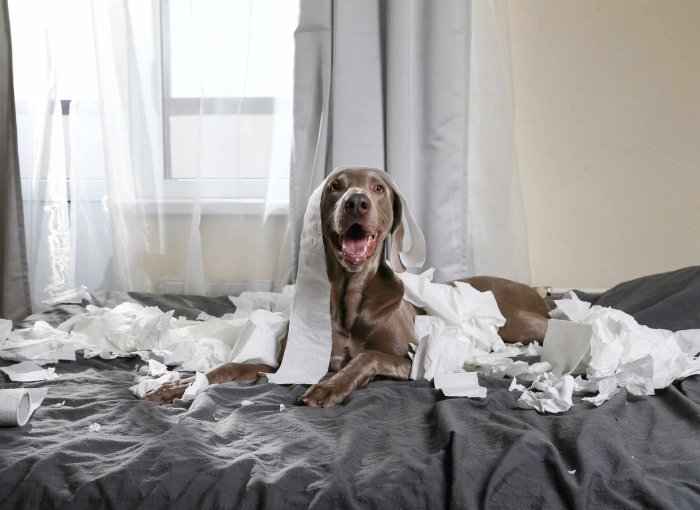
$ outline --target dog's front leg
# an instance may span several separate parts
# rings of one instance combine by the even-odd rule
[[[210,384],[215,384],[233,381],[242,381],[255,380],[260,373],[268,373],[275,370],[271,367],[263,364],[237,363],[229,362],[214,368],[206,373],[207,378]],[[194,377],[187,378],[165,383],[158,388],[147,393],[144,397],[145,400],[149,400],[157,404],[163,404],[172,403],[174,399],[182,397],[182,396],[189,385],[194,382]]]
[[[313,407],[328,407],[340,403],[359,386],[368,382],[378,375],[384,376],[399,380],[408,380],[412,364],[411,360],[393,355],[371,350],[367,350],[360,353],[335,375],[326,381],[312,385],[297,401]]]

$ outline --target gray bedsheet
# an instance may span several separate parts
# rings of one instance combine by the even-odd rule
[[[599,408],[575,398],[575,407],[562,415],[543,415],[516,407],[516,394],[508,391],[509,380],[479,376],[489,395],[484,399],[445,398],[427,382],[378,380],[354,392],[344,404],[323,410],[294,405],[305,386],[276,386],[266,382],[221,384],[208,389],[191,405],[156,406],[134,398],[128,390],[140,360],[81,360],[57,364],[61,379],[27,386],[50,386],[48,397],[25,427],[0,429],[0,507],[5,508],[511,508],[700,508],[700,377],[693,376],[649,397],[633,397],[623,390]],[[688,268],[676,292],[669,292],[668,280],[678,280],[677,272],[657,277],[653,287],[664,290],[658,301],[678,300],[693,315],[680,317],[657,305],[662,316],[654,315],[654,304],[642,306],[646,319],[669,329],[700,327],[700,268]],[[233,309],[226,298],[111,294],[97,297],[98,304],[110,305],[126,298],[175,310],[193,318],[202,310],[218,315]],[[626,305],[641,291],[644,303],[653,303],[653,288],[642,284],[642,291],[630,284],[617,302]],[[39,317],[59,322],[83,308],[69,305],[55,307]],[[615,307],[614,294],[595,299]],[[102,425],[98,432],[88,430],[93,422]],[[17,386],[4,380],[3,387]],[[242,400],[255,402],[243,407]]]

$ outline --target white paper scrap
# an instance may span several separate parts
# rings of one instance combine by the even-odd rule
[[[249,400],[245,400],[241,401],[241,406],[246,406],[255,404],[254,403],[254,402]]]
[[[550,317],[555,319],[568,320],[579,322],[583,319],[591,307],[590,303],[580,300],[573,290],[564,294],[563,298],[559,300],[555,300],[556,308],[550,313]]]
[[[446,396],[480,398],[485,398],[487,394],[487,388],[479,385],[478,380],[478,376],[476,372],[458,372],[456,373],[436,374],[434,378],[435,389],[441,389]]]
[[[519,391],[523,392],[526,391],[526,387],[523,385],[518,383],[516,377],[513,377],[513,378],[509,386],[509,391]]]
[[[0,358],[12,361],[32,361],[38,364],[56,363],[60,360],[75,360],[75,352],[84,346],[85,338],[80,335],[69,334],[63,331],[54,328],[44,321],[38,321],[29,328],[12,331],[0,346]]]
[[[31,382],[56,379],[60,375],[55,373],[55,367],[50,367],[45,369],[35,363],[28,361],[23,361],[23,362],[5,367],[0,367],[0,371],[4,372],[12,381],[19,382]]]
[[[563,412],[569,409],[573,404],[572,399],[574,384],[574,380],[572,376],[568,374],[560,377],[552,373],[545,373],[537,378],[527,390],[523,392],[517,402],[518,407],[525,408],[533,408],[540,412],[557,413]]]
[[[593,334],[593,326],[589,324],[581,324],[574,322],[555,319],[549,319],[546,333],[543,343],[542,361],[550,363],[554,371],[560,374],[579,373],[585,372],[586,355],[590,356],[591,342]]]
[[[159,377],[167,373],[168,369],[166,365],[158,361],[153,359],[148,359],[148,375],[152,377]]]
[[[99,423],[95,422],[88,427],[88,430],[92,432],[96,432],[100,430],[101,429],[101,425]]]
[[[155,378],[137,376],[135,380],[136,384],[129,388],[132,393],[139,398],[144,398],[147,393],[160,387],[163,383],[175,381],[181,379],[181,374],[178,372],[174,372],[168,371],[159,377]]]
[[[2,349],[5,342],[11,331],[12,331],[13,325],[12,321],[5,319],[0,319],[0,349]]]
[[[209,386],[209,382],[205,374],[201,372],[197,372],[195,375],[195,381],[188,386],[181,398],[184,401],[189,401],[194,400],[194,398],[202,392]]]

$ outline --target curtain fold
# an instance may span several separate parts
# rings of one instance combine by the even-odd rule
[[[25,317],[31,310],[24,230],[24,223],[21,193],[13,80],[11,41],[8,5],[6,0],[0,0],[0,158],[0,247],[0,318],[19,320]]]
[[[291,197],[296,253],[304,207],[312,190],[335,165],[360,164],[386,169],[402,191],[425,235],[428,249],[426,267],[436,267],[436,279],[442,281],[483,273],[530,282],[526,226],[515,153],[513,103],[503,6],[492,1],[470,2],[459,0],[358,0],[354,2],[301,0],[301,21],[297,36],[295,108],[295,131]]]
[[[291,97],[293,41],[291,36],[299,5],[288,0],[168,0],[9,0],[14,42],[16,87],[20,135],[19,154],[26,222],[30,282],[34,310],[60,293],[84,285],[90,291],[110,290],[202,294],[236,294],[246,290],[278,290],[288,282],[291,255],[288,240],[288,204],[292,122]]]

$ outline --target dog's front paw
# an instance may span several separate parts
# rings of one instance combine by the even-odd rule
[[[160,387],[150,391],[144,396],[144,400],[148,400],[160,405],[172,403],[174,399],[182,397],[188,386],[194,382],[194,377],[191,377],[164,383]]]
[[[352,388],[339,384],[331,379],[322,383],[312,385],[305,393],[298,398],[298,402],[313,407],[329,407],[340,403],[352,392]]]

